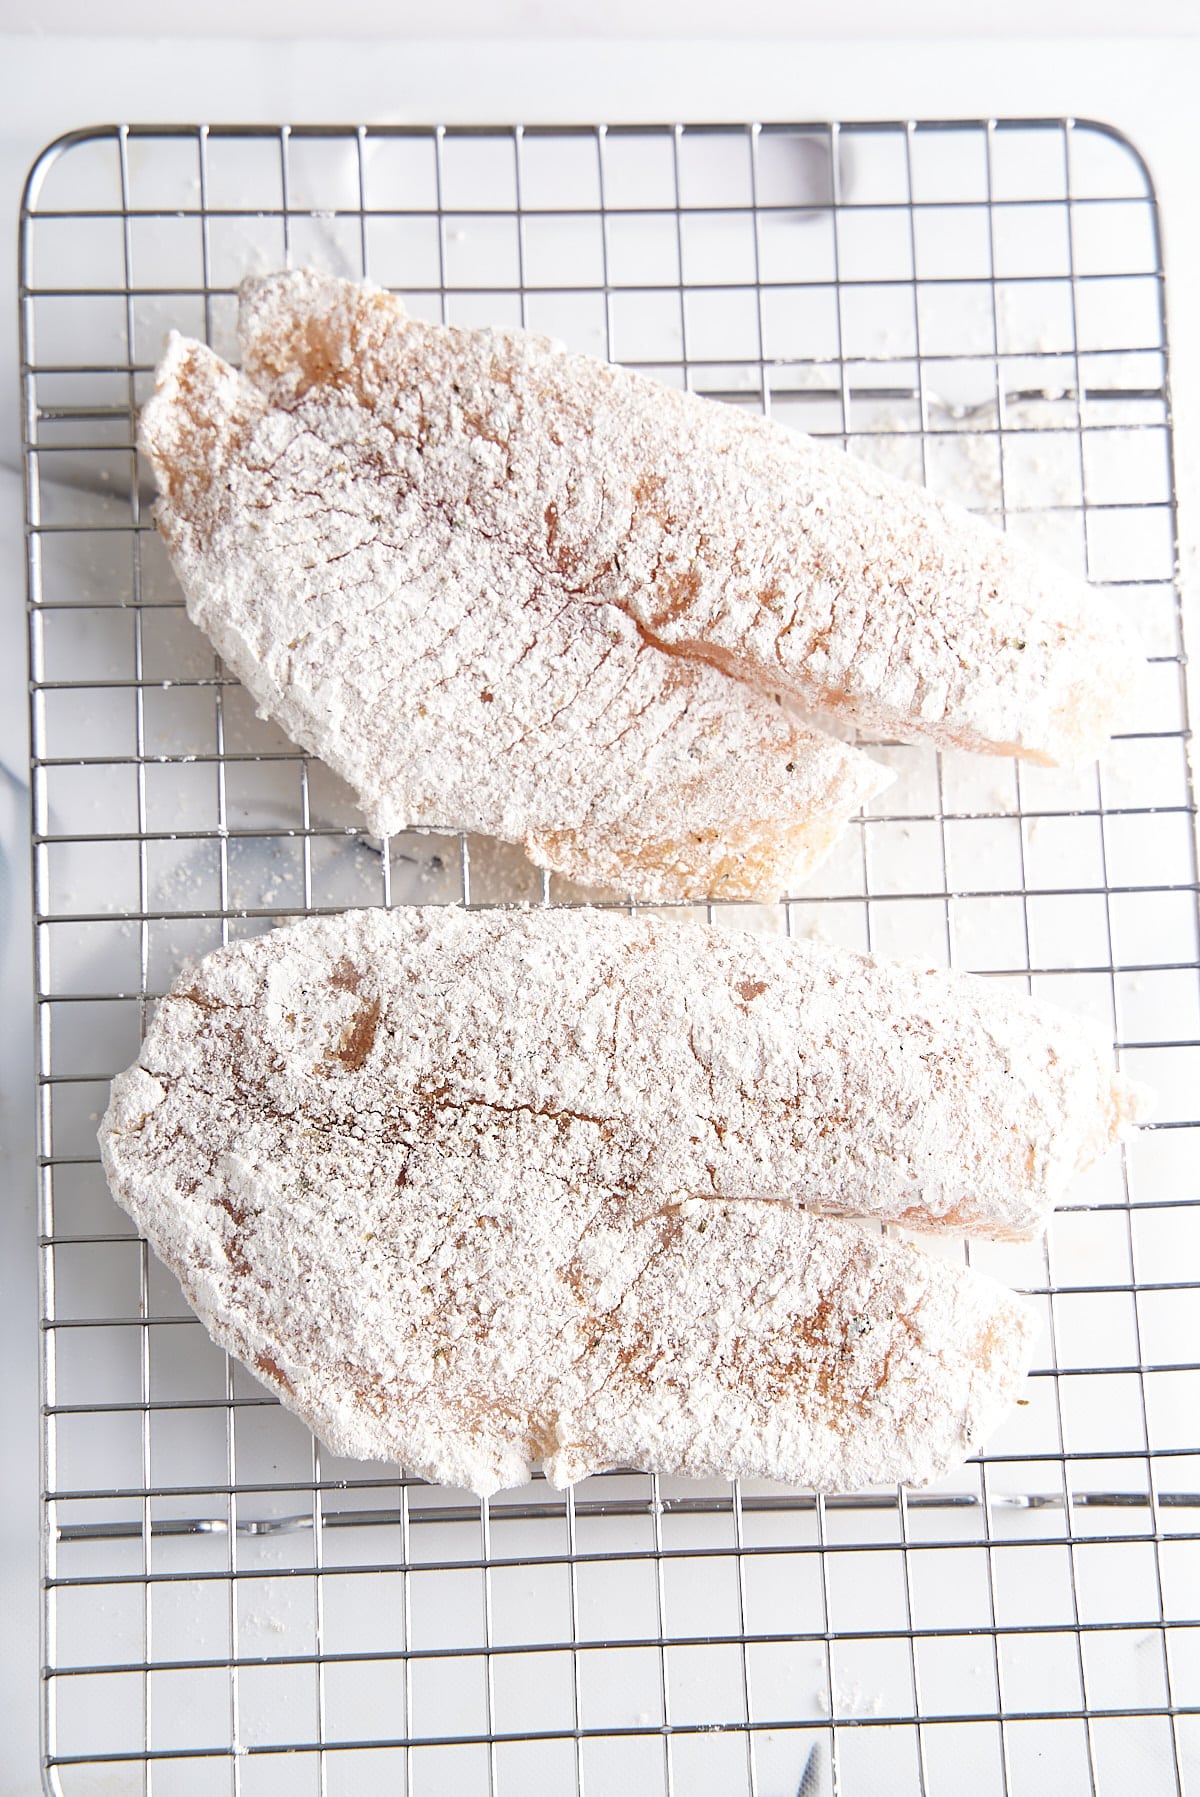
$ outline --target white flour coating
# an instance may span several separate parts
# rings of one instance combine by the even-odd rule
[[[1101,748],[1143,656],[1133,632],[1107,599],[959,509],[836,450],[766,421],[670,389],[526,333],[445,328],[410,319],[399,302],[376,290],[312,272],[292,272],[245,284],[240,318],[247,376],[294,424],[276,428],[273,449],[295,456],[295,425],[316,426],[327,445],[342,430],[345,467],[326,466],[315,508],[344,508],[335,554],[363,554],[361,486],[369,486],[405,579],[471,583],[471,601],[532,567],[552,602],[581,601],[631,617],[649,639],[685,657],[711,660],[740,678],[887,734],[1070,764],[1091,759]]]
[[[396,1460],[430,1478],[487,1491],[522,1481],[533,1464],[561,1484],[614,1464],[693,1474],[777,1477],[827,1490],[941,1476],[998,1422],[1015,1395],[1032,1343],[1032,1318],[1023,1302],[986,1279],[780,1197],[869,1207],[886,1158],[946,1155],[950,1168],[931,1173],[921,1192],[958,1187],[978,1144],[1020,1184],[1010,1139],[1023,1105],[1038,1104],[1044,1143],[1058,1101],[1084,1116],[1057,1119],[1064,1141],[1046,1146],[1056,1173],[1099,1148],[1130,1102],[1064,1020],[974,987],[846,953],[587,912],[468,913],[450,907],[314,919],[211,954],[164,999],[136,1065],[117,1082],[99,1136],[109,1183],[221,1343],[246,1362],[339,1453]],[[944,1102],[958,1051],[985,1062]],[[999,1205],[1002,1229],[1032,1212]]]
[[[452,342],[442,338],[439,364],[415,383],[402,311],[380,295],[318,277],[285,278],[260,289],[243,310],[247,379],[200,345],[173,338],[140,432],[163,494],[157,517],[194,618],[268,715],[354,787],[373,830],[384,835],[414,824],[479,832],[522,843],[534,861],[588,885],[632,888],[645,898],[776,897],[805,875],[831,846],[848,816],[892,777],[857,751],[805,725],[776,699],[701,662],[657,648],[621,606],[575,590],[566,561],[528,552],[527,517],[546,504],[535,463],[514,464],[496,436],[463,422]],[[371,343],[347,336],[347,304]],[[342,296],[346,304],[327,319],[319,309]],[[439,407],[458,421],[435,426]],[[365,355],[350,371],[337,358]]]

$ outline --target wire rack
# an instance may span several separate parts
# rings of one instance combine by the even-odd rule
[[[556,130],[106,128],[62,139],[35,166],[21,217],[21,298],[27,466],[45,1365],[45,1767],[53,1791],[297,1797],[557,1792],[828,1797],[833,1793],[1172,1793],[1200,1789],[1200,1467],[1197,881],[1178,597],[1163,285],[1154,194],[1137,153],[1103,126],[1054,120]],[[1046,1324],[1026,1404],[962,1473],[927,1492],[876,1491],[832,1502],[779,1486],[703,1484],[613,1473],[558,1495],[541,1482],[488,1503],[332,1457],[210,1341],[105,1191],[93,1138],[110,1076],[133,1059],[153,1004],[186,957],[294,914],[358,903],[576,901],[581,895],[490,842],[425,833],[371,842],[345,789],[260,718],[187,619],[153,527],[133,429],[166,328],[176,325],[232,354],[236,281],[290,261],[375,277],[423,316],[528,326],[845,444],[980,510],[1115,592],[1140,625],[1151,657],[1139,709],[1103,766],[1075,774],[880,743],[899,777],[808,888],[780,907],[709,907],[714,919],[949,961],[1054,999],[1110,1029],[1122,1063],[1158,1090],[1158,1123],[1076,1186],[1043,1247],[973,1246],[971,1260],[1032,1293]]]

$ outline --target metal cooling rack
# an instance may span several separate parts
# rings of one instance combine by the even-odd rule
[[[1197,1356],[1197,886],[1178,597],[1162,273],[1153,190],[1136,152],[1104,127],[1061,121],[565,130],[112,128],[78,133],[47,149],[31,176],[21,220],[21,299],[27,455],[45,1354],[45,1754],[49,1789],[74,1794],[610,1793],[829,1797],[830,1793],[1176,1793],[1200,1787],[1200,1367]],[[236,280],[291,259],[392,284],[420,315],[527,325],[846,444],[981,510],[1114,591],[1140,623],[1151,655],[1141,708],[1103,767],[1077,775],[880,744],[900,778],[803,894],[778,907],[712,907],[715,918],[956,962],[1096,1017],[1161,1098],[1156,1126],[1078,1185],[1042,1248],[974,1246],[971,1259],[1032,1292],[1046,1324],[1028,1401],[963,1473],[928,1492],[879,1491],[835,1502],[781,1488],[608,1475],[560,1496],[541,1483],[488,1504],[332,1457],[213,1345],[105,1192],[93,1140],[109,1077],[133,1058],[150,1009],[185,957],[289,915],[355,903],[579,898],[496,845],[414,832],[383,846],[366,838],[347,792],[260,719],[187,621],[153,527],[133,426],[168,326],[232,349]]]

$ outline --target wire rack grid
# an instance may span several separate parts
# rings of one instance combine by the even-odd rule
[[[48,1789],[74,1794],[613,1793],[830,1797],[831,1793],[1179,1793],[1200,1787],[1200,1374],[1194,1332],[1200,1239],[1195,1094],[1200,1028],[1194,821],[1178,596],[1163,281],[1153,189],[1137,153],[1105,127],[1066,120],[553,130],[104,128],[62,139],[35,166],[21,217],[21,299],[27,469],[45,1368],[45,1764]],[[808,887],[778,907],[709,906],[714,920],[935,958],[1053,998],[1110,1029],[1122,1064],[1158,1090],[1157,1123],[1077,1185],[1043,1247],[973,1245],[971,1260],[1032,1293],[1046,1322],[1027,1402],[962,1473],[927,1492],[878,1491],[830,1501],[777,1486],[706,1484],[613,1473],[558,1495],[541,1482],[488,1503],[332,1457],[214,1346],[104,1190],[93,1137],[111,1075],[132,1060],[155,1000],[187,957],[288,916],[358,903],[576,901],[585,896],[493,843],[425,832],[371,842],[345,789],[259,717],[188,621],[154,529],[133,432],[166,328],[185,329],[232,355],[237,280],[292,261],[373,276],[427,317],[528,326],[846,445],[987,514],[1114,592],[1140,624],[1150,657],[1138,709],[1103,765],[1078,774],[877,743],[898,777]]]

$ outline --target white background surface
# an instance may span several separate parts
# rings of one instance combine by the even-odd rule
[[[1163,204],[1186,573],[1197,565],[1196,439],[1200,432],[1200,200],[1200,125],[1195,104],[1200,64],[1198,37],[941,39],[950,4],[909,7],[907,41],[879,42],[871,33],[896,8],[866,1],[837,15],[847,40],[771,36],[807,10],[763,3],[741,7],[744,35],[737,43],[675,36],[684,8],[613,4],[599,24],[575,4],[491,6],[463,2],[440,10],[446,40],[368,41],[375,9],[350,3],[338,11],[352,37],[342,42],[186,40],[181,9],[168,22],[173,38],[0,37],[0,187],[6,216],[14,223],[24,171],[44,142],[71,127],[110,120],[428,122],[1074,115],[1101,119],[1126,131],[1146,154]],[[22,806],[4,786],[0,798],[7,885],[0,887],[5,1028],[2,1046],[4,1173],[0,1347],[4,1412],[0,1440],[0,1657],[0,1794],[23,1797],[40,1789],[36,1763],[36,1300],[33,1211],[27,893]],[[0,383],[7,397],[0,424],[0,758],[18,771],[26,758],[14,276],[11,252],[0,269]],[[41,26],[67,31],[94,19],[95,7],[60,1],[41,8]],[[1004,13],[1012,29],[1055,25],[1071,8],[1010,4]],[[164,24],[160,7],[108,7],[106,31]],[[1137,9],[1146,31],[1179,29],[1194,6],[1161,4]],[[696,31],[728,26],[730,8],[698,3],[686,9]],[[214,4],[205,10],[212,30],[254,19],[253,7]],[[1090,31],[1112,29],[1128,6],[1092,6]],[[300,2],[287,11],[288,23],[310,24],[329,12]],[[472,36],[486,12],[496,42]],[[583,45],[577,35],[588,28],[608,35]],[[270,31],[285,12],[262,7]]]
[[[674,37],[687,40],[736,34],[740,40],[773,38],[866,40],[903,35],[907,41],[957,36],[982,39],[1067,36],[1095,38],[1125,34],[1135,21],[1142,38],[1197,30],[1194,0],[1147,0],[1134,9],[1128,0],[1090,0],[1086,8],[1070,0],[1007,0],[1002,9],[973,0],[913,0],[900,11],[893,0],[851,0],[832,15],[825,0],[742,0],[734,12],[725,0],[593,0],[444,0],[434,8],[407,0],[342,0],[335,13],[340,37],[471,40],[485,36],[529,40]],[[100,9],[90,0],[43,0],[37,9],[37,28],[42,33],[185,36],[201,30],[206,37],[291,39],[324,35],[330,24],[329,0],[291,0],[285,7],[268,0],[208,0],[202,12],[153,0],[122,0]]]

